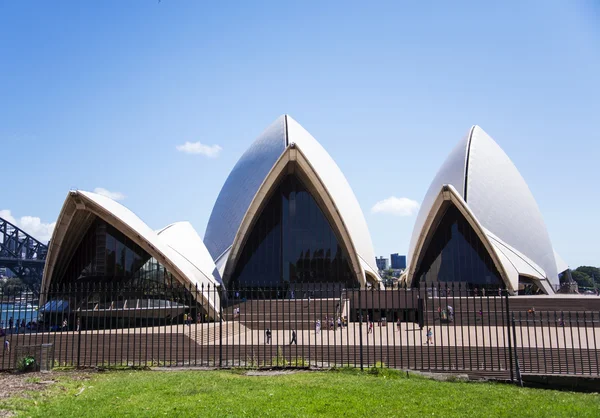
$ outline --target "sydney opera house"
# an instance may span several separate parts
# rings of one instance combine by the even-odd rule
[[[329,154],[305,129],[286,114],[274,121],[250,146],[230,172],[215,203],[202,240],[189,222],[179,222],[155,231],[124,206],[109,198],[85,191],[69,191],[63,205],[51,240],[42,284],[43,290],[61,284],[126,284],[132,288],[155,289],[155,301],[168,298],[161,291],[165,284],[219,290],[193,293],[207,312],[217,312],[231,290],[259,288],[285,296],[292,285],[308,290],[324,283],[340,289],[350,287],[379,287],[381,283],[369,230],[360,206],[346,178]],[[554,251],[540,211],[526,183],[505,153],[481,128],[475,126],[455,147],[433,180],[420,208],[409,247],[409,264],[404,278],[407,285],[416,286],[432,282],[458,282],[469,286],[497,288],[501,286],[516,294],[525,286],[535,287],[538,292],[552,294],[558,286],[558,274],[567,268]]]

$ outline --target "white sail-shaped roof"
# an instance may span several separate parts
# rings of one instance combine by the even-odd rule
[[[452,185],[489,237],[492,245],[505,265],[505,271],[513,271],[511,281],[516,290],[519,275],[547,280],[550,285],[558,286],[557,263],[548,233],[540,211],[534,198],[525,181],[509,158],[493,139],[478,126],[473,126],[466,137],[461,140],[452,151],[436,175],[426,194],[417,217],[409,248],[409,269],[415,270],[418,257],[417,244],[429,217],[433,204],[444,185]]]
[[[162,238],[131,211],[119,203],[105,196],[85,191],[70,191],[61,210],[49,247],[41,289],[47,290],[51,284],[54,277],[58,277],[66,268],[80,241],[95,218],[100,218],[121,232],[157,260],[182,284],[202,288],[215,287],[215,281],[213,277],[214,263],[201,254],[204,246],[201,240],[194,238],[189,226],[184,225],[176,226],[167,234],[168,227],[160,232],[164,234]],[[198,292],[197,295],[211,312],[219,312],[219,300],[213,294]],[[177,235],[180,235],[182,240],[178,242]],[[194,253],[200,250],[200,254]]]
[[[274,181],[291,161],[297,163],[307,175],[317,193],[328,211],[336,221],[336,227],[341,230],[352,259],[356,258],[353,269],[362,275],[366,273],[379,280],[370,234],[362,210],[348,182],[338,166],[321,145],[299,124],[289,116],[283,115],[270,125],[258,138],[242,156],[229,175],[218,197],[208,222],[204,240],[222,275],[226,276],[237,255],[237,243],[241,245],[249,223],[255,216]]]
[[[199,235],[189,222],[185,221],[171,224],[157,232],[157,235],[174,251],[194,266],[201,274],[212,273],[209,279],[212,279],[212,286],[219,286],[221,281],[214,262],[211,256]]]

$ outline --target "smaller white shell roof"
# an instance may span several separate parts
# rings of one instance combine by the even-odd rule
[[[556,262],[557,267],[557,271],[559,274],[569,269],[569,265],[568,264],[556,251],[557,250],[552,250],[554,251],[554,255]]]
[[[162,238],[129,209],[117,202],[105,196],[85,191],[71,191],[67,197],[63,208],[67,207],[67,201],[75,199],[81,199],[81,203],[76,203],[77,210],[86,210],[100,217],[134,241],[165,266],[175,276],[193,286],[204,287],[215,285],[213,275],[214,263],[208,263],[203,254],[188,259],[185,255],[190,256],[192,251],[199,249],[198,243],[194,237],[195,232],[191,226],[182,225],[175,227],[172,233],[168,233]],[[63,231],[54,230],[49,252],[60,252],[61,243],[54,240],[55,236],[61,236],[63,241],[69,238],[65,233],[69,230],[70,219],[74,214],[67,215],[61,212],[59,226],[67,230]],[[218,297],[202,295],[214,311],[218,311],[219,307]],[[176,242],[176,235],[182,235],[182,241]],[[52,271],[54,266],[46,266],[46,270]],[[44,281],[52,279],[44,274]],[[62,256],[70,257],[70,253]],[[205,267],[212,270],[204,271]],[[57,258],[53,257],[55,263]],[[198,241],[202,243],[198,236]],[[192,248],[187,248],[188,244]]]
[[[206,278],[212,281],[212,285],[221,285],[221,279],[214,262],[203,242],[191,224],[186,221],[171,224],[156,233],[174,251],[183,257],[197,269],[203,276],[211,271],[212,275]]]

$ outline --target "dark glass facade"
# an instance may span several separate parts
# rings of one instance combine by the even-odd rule
[[[69,263],[64,275],[53,283],[58,284],[90,283],[96,286],[112,282],[121,286],[126,285],[139,288],[162,284],[173,285],[173,276],[155,259],[134,242],[110,225],[97,218],[91,225]]]
[[[350,267],[350,261],[347,253],[320,207],[301,180],[296,175],[287,175],[281,181],[269,199],[253,228],[242,250],[233,274],[228,284],[229,288],[260,287],[288,291],[289,287],[298,288],[297,284],[335,283],[348,287],[355,287],[359,285]]]
[[[487,287],[497,289],[503,282],[500,275],[484,245],[468,222],[454,205],[449,205],[434,233],[419,263],[415,276],[417,286],[421,283],[452,282],[458,282],[471,287]]]
[[[96,218],[77,247],[64,272],[53,279],[47,296],[50,304],[65,300],[78,308],[71,311],[69,323],[73,324],[79,320],[83,329],[105,327],[126,327],[134,324],[141,325],[164,324],[182,320],[184,312],[206,321],[215,312],[207,311],[200,304],[196,303],[196,295],[189,287],[179,283],[165,267],[138,245],[115,228],[100,219]],[[60,324],[63,315],[48,313],[44,318],[45,322],[52,325]],[[144,315],[131,313],[142,308],[147,310]]]

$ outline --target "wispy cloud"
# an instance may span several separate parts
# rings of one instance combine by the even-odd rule
[[[107,197],[116,201],[122,200],[126,197],[123,193],[110,191],[104,188],[102,188],[98,187],[94,189],[94,193]]]
[[[378,202],[372,207],[371,212],[374,213],[380,213],[389,214],[397,216],[411,216],[416,213],[420,206],[418,202],[414,200],[407,198],[403,197],[399,198],[394,196],[385,199]]]
[[[176,148],[178,151],[183,152],[189,154],[200,154],[206,156],[210,158],[215,158],[219,155],[222,150],[222,147],[216,144],[211,146],[203,144],[199,142],[186,142],[182,145],[177,145]]]
[[[18,219],[13,216],[10,210],[0,210],[0,217],[6,220],[29,234],[38,240],[45,243],[49,241],[51,237],[56,224],[56,222],[48,223],[43,223],[39,217],[28,216],[24,216]]]

